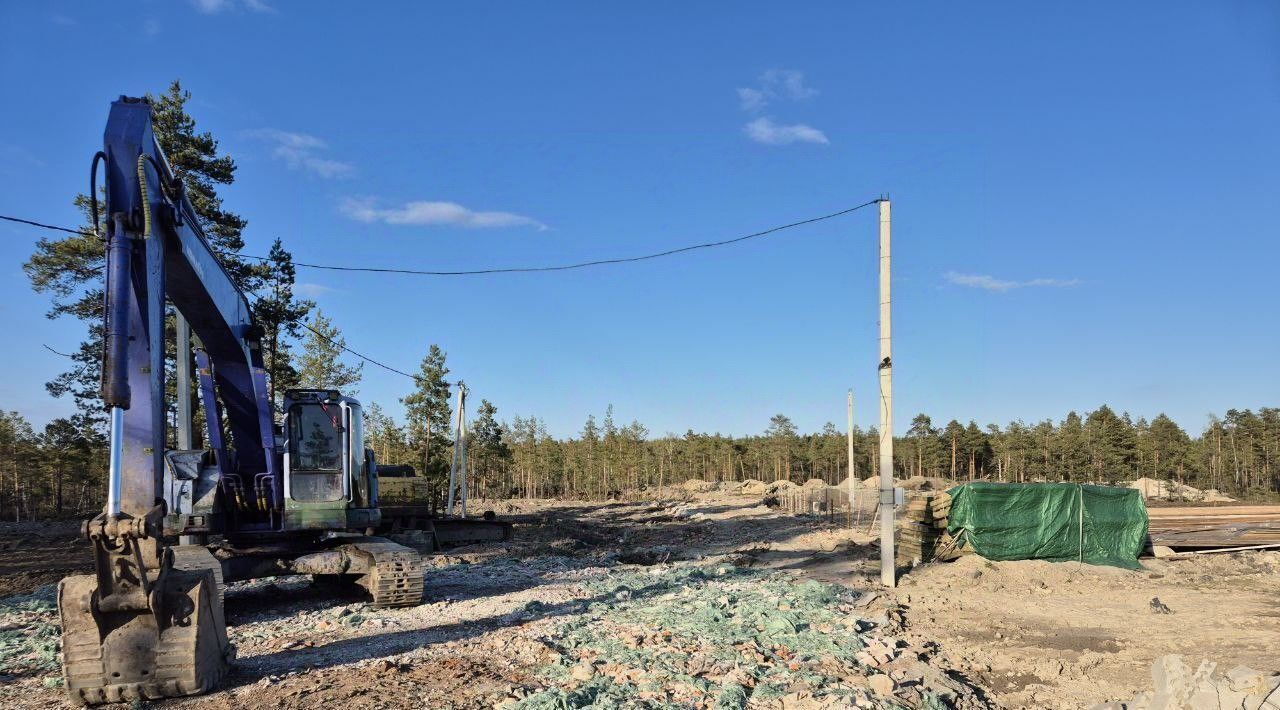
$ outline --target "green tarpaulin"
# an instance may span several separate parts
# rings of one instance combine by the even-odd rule
[[[1148,530],[1148,516],[1139,492],[1134,489],[1065,483],[1025,484],[969,483],[952,488],[948,527],[950,534],[988,560],[1043,559],[1053,561],[1078,561],[1133,569],[1138,567],[1137,557],[1144,548]]]

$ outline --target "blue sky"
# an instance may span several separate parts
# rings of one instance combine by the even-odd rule
[[[302,262],[443,269],[552,263],[632,254],[731,237],[891,195],[894,209],[896,405],[900,430],[918,410],[946,419],[1035,420],[1107,404],[1149,418],[1162,410],[1198,432],[1210,411],[1280,404],[1280,332],[1275,289],[1280,250],[1280,3],[965,3],[690,4],[303,3],[203,0],[199,2],[7,3],[0,10],[0,69],[9,99],[0,115],[0,212],[69,226],[112,98],[161,90],[175,77],[195,94],[189,109],[241,166],[225,205],[249,219],[247,252],[261,254],[278,235]],[[300,270],[299,279],[356,349],[410,370],[433,341],[446,348],[453,371],[508,416],[536,414],[563,436],[612,402],[619,420],[638,419],[654,431],[760,432],[781,411],[806,431],[843,418],[845,388],[855,388],[860,425],[874,423],[876,340],[876,219],[872,210],[735,246],[620,267],[482,278],[395,277]],[[78,325],[44,320],[47,298],[32,293],[20,269],[40,231],[0,223],[0,325],[8,334],[0,376],[0,408],[22,410],[38,423],[70,409],[41,386],[65,365],[41,347],[74,348]],[[367,365],[360,396],[397,410],[409,381]]]

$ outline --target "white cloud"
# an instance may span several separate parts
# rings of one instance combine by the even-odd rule
[[[305,282],[297,282],[293,288],[294,292],[299,295],[308,298],[315,298],[328,293],[335,291],[334,288],[320,284]]]
[[[750,122],[744,126],[744,131],[751,140],[762,144],[779,146],[797,143],[805,143],[828,144],[829,140],[821,130],[805,124],[796,124],[786,125],[778,124],[768,117],[761,117]]]
[[[806,99],[817,95],[818,91],[804,84],[804,73],[795,70],[771,69],[760,75],[757,88],[737,88],[742,110],[755,112],[762,109],[771,102],[780,100],[795,101]]]
[[[276,12],[275,8],[260,0],[190,0],[199,12],[206,14],[215,14],[235,8],[240,8],[257,13],[272,13]]]
[[[324,157],[320,154],[329,147],[323,140],[308,134],[285,131],[269,128],[246,131],[248,136],[273,144],[272,155],[283,162],[291,169],[302,169],[323,178],[340,178],[351,174],[355,170],[353,165]]]
[[[230,0],[192,0],[193,5],[201,12],[207,14],[214,14],[229,8],[231,4]]]
[[[967,274],[955,272],[948,272],[943,276],[950,284],[1001,293],[1020,288],[1035,287],[1045,287],[1064,288],[1079,285],[1080,281],[1076,279],[1037,278],[1024,281],[1018,281],[999,279],[989,275],[981,274]]]
[[[804,84],[804,73],[795,70],[771,69],[760,75],[757,87],[739,87],[737,91],[741,110],[750,113],[757,113],[772,103],[786,101],[798,101],[816,96],[818,91]],[[743,127],[744,133],[753,141],[764,144],[778,146],[802,143],[828,144],[829,140],[823,131],[803,123],[787,124],[778,124],[769,115],[752,120]]]
[[[449,225],[471,228],[490,228],[528,226],[536,227],[540,231],[549,227],[532,218],[514,213],[494,211],[474,211],[454,202],[442,201],[410,201],[399,207],[379,208],[374,198],[347,198],[340,206],[340,210],[347,216],[362,222],[381,222],[392,225],[436,226]]]
[[[755,111],[764,107],[767,102],[767,98],[762,90],[751,88],[738,88],[737,92],[739,96],[741,107],[744,111]]]

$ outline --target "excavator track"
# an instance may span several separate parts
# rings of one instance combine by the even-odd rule
[[[369,571],[358,579],[357,583],[368,591],[375,607],[384,608],[414,606],[421,602],[423,594],[423,566],[420,554],[411,548],[378,538],[347,544],[341,547],[349,554],[363,556],[368,562]]]

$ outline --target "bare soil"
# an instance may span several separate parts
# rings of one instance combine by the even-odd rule
[[[488,506],[518,524],[514,541],[472,546],[429,558],[424,604],[410,609],[373,610],[356,595],[336,597],[299,577],[234,584],[227,592],[228,623],[239,657],[224,688],[207,696],[166,702],[163,706],[244,710],[341,706],[352,708],[483,708],[517,704],[562,681],[545,675],[547,663],[572,650],[560,647],[563,624],[600,611],[590,585],[619,569],[665,570],[691,564],[723,565],[839,584],[878,595],[857,614],[882,617],[880,623],[931,668],[977,688],[969,707],[1074,708],[1134,696],[1149,686],[1151,661],[1166,653],[1182,653],[1193,665],[1203,658],[1267,670],[1280,670],[1280,554],[1259,552],[1144,561],[1143,571],[1039,562],[992,563],[973,556],[907,571],[899,588],[888,593],[878,588],[878,547],[866,530],[852,532],[847,521],[787,515],[761,505],[761,499],[707,491],[683,501],[585,503],[508,501]],[[67,574],[90,570],[88,552],[74,524],[37,525],[0,525],[0,598],[33,592]],[[0,706],[19,708],[67,707],[55,671],[8,674],[0,667]],[[752,700],[748,707],[849,707],[797,696]],[[1173,613],[1157,613],[1151,606],[1155,596]],[[853,688],[865,678],[841,678]]]
[[[90,547],[80,533],[81,522],[0,522],[0,597],[29,593],[42,585],[53,584],[67,575],[92,572],[92,560]]]

